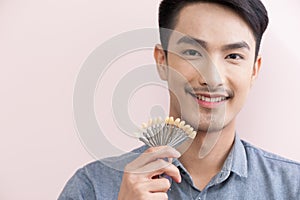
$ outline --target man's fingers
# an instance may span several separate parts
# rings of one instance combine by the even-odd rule
[[[158,147],[153,147],[148,149],[142,154],[141,155],[137,160],[137,162],[141,162],[142,161],[144,165],[150,162],[154,161],[158,159],[167,158],[177,158],[181,156],[181,154],[175,149],[169,146],[160,146]]]
[[[119,197],[130,199],[169,199],[166,193],[170,187],[170,181],[166,178],[154,178],[157,176],[163,174],[172,178],[174,181],[179,182],[181,181],[181,177],[178,168],[171,163],[166,160],[172,160],[169,158],[178,158],[181,154],[172,147],[163,146],[165,147],[154,147],[147,150],[136,159],[127,165],[126,165],[122,180],[120,188]]]
[[[154,161],[137,170],[136,169],[136,173],[143,173],[145,174],[145,178],[151,179],[152,177],[163,174],[167,175],[177,182],[181,182],[181,177],[178,168],[171,163],[167,162],[166,161],[162,159],[157,159],[159,160]]]
[[[168,200],[168,195],[165,193],[152,193],[151,196],[151,200],[155,199],[164,200]]]
[[[156,193],[157,192],[162,192],[166,193],[169,189],[171,186],[170,181],[168,179],[164,178],[161,178],[157,179],[152,179],[148,184],[149,188],[150,188],[152,189],[148,192]]]
[[[151,177],[163,174],[168,176],[172,178],[175,182],[180,183],[181,181],[181,176],[178,168],[174,165],[165,161],[160,159],[161,160],[156,162],[162,162],[162,168],[160,168],[153,172],[150,172],[148,175],[148,177]],[[163,164],[164,163],[166,164]]]
[[[148,164],[149,163],[154,161],[158,159],[169,158],[177,158],[181,156],[181,155],[178,151],[173,148],[169,146],[162,146],[158,147],[153,147],[148,149],[136,159],[126,166],[125,170],[130,172],[134,172],[136,168],[137,169],[138,169]]]

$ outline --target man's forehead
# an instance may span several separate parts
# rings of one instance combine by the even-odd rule
[[[225,27],[228,31],[230,33],[233,26],[234,28],[238,27],[252,33],[252,30],[248,24],[241,15],[232,9],[225,6],[214,3],[197,2],[186,6],[181,9],[176,19],[173,29],[180,32],[184,33],[188,35],[193,35],[192,32],[193,31],[201,30],[202,32],[208,28],[217,32],[219,30]]]

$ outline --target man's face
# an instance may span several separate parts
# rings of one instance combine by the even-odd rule
[[[158,64],[159,73],[161,77],[168,82],[170,93],[170,116],[178,117],[183,119],[202,132],[213,132],[218,131],[229,125],[233,125],[235,117],[241,109],[245,101],[252,83],[256,77],[260,66],[260,57],[254,63],[255,53],[255,40],[250,28],[241,17],[229,9],[212,3],[196,3],[183,8],[179,14],[177,23],[169,40],[168,53],[167,58],[158,46],[155,51],[155,57]]]

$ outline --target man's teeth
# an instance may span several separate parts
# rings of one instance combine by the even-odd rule
[[[212,98],[201,96],[196,96],[198,100],[202,100],[202,101],[214,103],[215,102],[220,102],[226,100],[226,97],[222,97]]]

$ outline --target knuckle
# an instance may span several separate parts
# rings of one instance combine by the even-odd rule
[[[137,184],[133,184],[131,188],[133,189],[131,190],[136,192],[136,193],[141,195],[142,193],[141,194],[142,189],[141,191],[141,185],[136,183]]]
[[[169,146],[155,146],[157,147],[152,147],[148,148],[145,152],[149,153],[162,152],[167,150],[171,150],[173,148]]]
[[[168,162],[167,164],[164,160],[160,159],[156,161],[154,166],[153,167],[153,171],[155,171],[159,173],[162,173],[166,171],[167,169]]]
[[[124,172],[123,178],[122,179],[128,183],[126,184],[133,185],[138,181],[138,176],[137,176],[134,174],[132,174],[128,172]]]
[[[168,196],[167,193],[164,193],[162,197],[164,200],[168,200]]]
[[[165,178],[163,178],[162,181],[163,186],[167,188],[170,188],[171,185],[169,180]]]
[[[127,178],[127,183],[130,185],[134,185],[132,186],[136,185],[135,182],[136,184],[136,180],[134,178],[130,177]]]
[[[162,159],[157,159],[156,164],[161,167],[166,167],[166,162]]]
[[[144,153],[153,153],[157,151],[155,147],[151,147],[147,149]]]
[[[169,165],[165,167],[168,168],[170,170],[175,171],[173,172],[179,173],[179,169],[173,164],[169,163]]]

